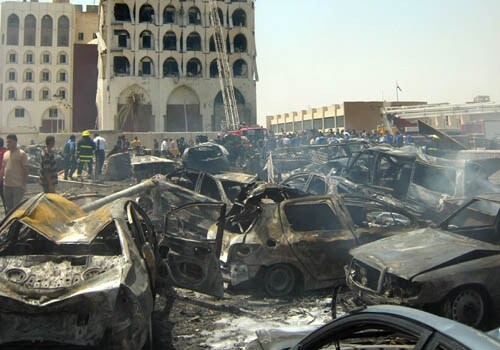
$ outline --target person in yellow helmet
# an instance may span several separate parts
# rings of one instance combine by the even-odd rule
[[[88,173],[90,178],[92,178],[93,171],[93,158],[96,147],[95,143],[90,137],[90,131],[86,130],[82,132],[82,138],[78,141],[77,146],[77,158],[78,162],[77,175],[80,180],[81,178],[83,168],[86,164]]]

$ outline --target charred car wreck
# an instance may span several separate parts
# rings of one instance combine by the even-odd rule
[[[351,251],[352,261],[346,268],[347,283],[364,303],[395,303],[435,311],[447,317],[475,327],[482,327],[491,315],[498,314],[500,307],[500,276],[498,272],[500,265],[500,199],[498,195],[486,195],[473,199],[441,223],[438,228],[430,228],[404,233],[359,247]]]
[[[155,232],[147,217],[135,203],[125,200],[119,200],[87,214],[76,205],[55,194],[40,194],[26,201],[2,221],[0,228],[0,317],[2,321],[0,332],[0,345],[5,346],[47,346],[88,346],[109,349],[138,349],[151,340],[151,321],[157,272],[158,260]]]

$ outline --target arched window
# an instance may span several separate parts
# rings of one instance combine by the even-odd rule
[[[233,26],[238,27],[246,27],[247,25],[246,14],[244,10],[240,9],[237,9],[233,12],[232,17]]]
[[[202,75],[202,65],[200,61],[196,58],[193,58],[188,61],[187,65],[186,74],[189,77],[201,77]]]
[[[30,88],[26,88],[23,93],[23,98],[26,100],[33,100],[33,90]]]
[[[114,16],[116,21],[130,22],[131,20],[130,11],[128,5],[122,3],[118,3],[114,5]]]
[[[154,40],[153,36],[151,32],[146,30],[147,31],[143,31],[140,35],[140,49],[154,49]]]
[[[222,27],[223,25],[224,27],[225,22],[224,24],[224,18],[223,11],[219,8],[217,8],[218,18],[219,16],[219,21]],[[210,15],[210,24],[213,25],[212,20]]]
[[[51,100],[51,97],[49,88],[45,87],[41,89],[40,94],[40,100],[45,100],[43,101]]]
[[[187,38],[186,47],[187,51],[201,51],[201,38],[199,34],[195,32],[191,33],[190,33]]]
[[[130,75],[130,64],[129,60],[125,57],[121,56],[115,56],[113,59],[113,63],[114,73],[117,75]]]
[[[36,20],[35,16],[31,15],[27,15],[24,20],[24,45],[27,46],[35,46],[36,42]]]
[[[145,57],[141,60],[139,68],[139,75],[142,76],[154,76],[154,67],[152,59],[148,57]]]
[[[33,82],[34,80],[34,74],[33,70],[29,69],[28,69],[24,71],[23,76],[23,81],[26,82]]]
[[[235,61],[233,65],[233,76],[235,77],[244,78],[248,78],[248,67],[246,62],[242,59],[239,59]]]
[[[7,55],[7,62],[12,64],[17,63],[17,53],[15,51],[11,50]]]
[[[68,56],[65,52],[61,52],[58,54],[58,58],[57,63],[60,64],[68,64]]]
[[[6,76],[6,80],[10,82],[16,82],[17,80],[17,74],[16,70],[12,69],[9,69],[7,72]]]
[[[50,82],[51,80],[50,71],[47,69],[45,69],[40,72],[40,81],[43,82]]]
[[[50,52],[46,51],[44,51],[41,55],[40,63],[41,62],[43,64],[50,64],[51,62],[51,56]]]
[[[57,73],[57,82],[67,82],[68,80],[68,75],[66,71],[64,70],[59,70]]]
[[[177,41],[176,34],[172,31],[166,32],[163,38],[163,50],[174,50],[174,52],[177,48]]]
[[[179,75],[179,69],[177,61],[172,57],[170,57],[165,60],[163,64],[163,76],[166,77],[178,77]]]
[[[41,46],[52,46],[52,40],[53,22],[51,17],[47,15],[46,15],[42,17],[41,24]]]
[[[201,25],[201,14],[200,10],[196,7],[192,6],[188,11],[188,23],[194,25]]]
[[[67,90],[64,88],[59,88],[54,96],[56,98],[60,100],[67,100]]]
[[[18,45],[19,43],[19,17],[14,14],[10,14],[7,20],[7,45]]]
[[[139,23],[154,23],[154,10],[152,6],[148,4],[144,4],[146,5],[141,6],[139,13]]]
[[[211,62],[210,67],[210,77],[213,78],[218,78],[219,76],[219,71],[217,61],[217,59],[215,59]]]
[[[234,51],[237,52],[246,52],[247,50],[247,42],[246,37],[242,34],[237,34],[234,39]]]
[[[130,48],[129,44],[130,42],[130,36],[127,30],[115,30],[114,33],[115,39],[117,43],[117,47],[120,48]]]
[[[216,52],[216,47],[214,37],[214,36],[213,34],[210,38],[209,43],[209,48],[210,52]]]
[[[168,5],[170,6],[165,7],[163,15],[163,23],[166,24],[175,23],[175,21],[176,11],[174,6]]]
[[[7,91],[6,95],[8,100],[16,100],[17,96],[16,90],[13,88],[8,88]]]
[[[69,20],[67,16],[62,16],[58,19],[57,40],[57,45],[60,46],[68,46],[69,44]]]
[[[24,63],[27,64],[35,64],[34,55],[33,51],[27,51],[24,56]]]

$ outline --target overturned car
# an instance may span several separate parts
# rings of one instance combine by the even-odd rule
[[[435,311],[447,317],[475,327],[481,327],[489,318],[500,310],[500,276],[498,272],[500,265],[500,195],[486,195],[473,199],[442,222],[438,228],[427,228],[405,233],[377,241],[352,250],[352,261],[346,268],[347,283],[363,303],[395,303]]]
[[[139,349],[151,340],[151,319],[158,266],[157,244],[154,230],[147,217],[135,203],[125,200],[119,200],[87,214],[76,205],[55,194],[40,194],[24,202],[2,221],[0,228],[0,315],[2,322],[0,329],[0,346],[57,346],[67,348],[73,346],[88,346],[106,349]]]

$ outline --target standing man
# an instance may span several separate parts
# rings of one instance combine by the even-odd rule
[[[65,167],[64,172],[64,180],[68,180],[68,175],[71,180],[73,180],[72,176],[77,167],[76,154],[76,142],[75,144],[76,137],[73,133],[66,143],[63,150],[64,164]]]
[[[40,178],[40,182],[43,188],[44,193],[56,193],[56,186],[58,182],[57,164],[55,154],[53,148],[55,145],[55,140],[54,136],[47,136],[45,141],[46,147],[43,151],[41,159]]]
[[[100,179],[100,178],[102,174],[102,169],[105,158],[106,140],[101,136],[97,133],[96,134],[95,132],[93,141],[96,147],[95,151],[96,163],[96,179]]]
[[[166,157],[168,154],[169,139],[165,138],[164,138],[161,144],[160,148],[160,152],[162,156]]]
[[[4,155],[2,167],[0,170],[0,179],[3,179],[5,204],[7,210],[6,214],[20,203],[25,193],[28,180],[28,158],[26,153],[17,147],[17,137],[14,133],[7,136],[7,151]]]
[[[95,144],[90,137],[90,132],[87,130],[82,132],[82,138],[78,141],[77,148],[78,167],[77,172],[79,179],[82,179],[82,171],[85,164],[88,170],[89,178],[92,178],[93,162],[93,158],[95,150]]]

